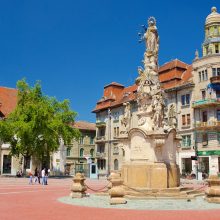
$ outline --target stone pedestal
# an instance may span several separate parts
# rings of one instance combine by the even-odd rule
[[[207,190],[205,191],[206,195],[206,200],[211,203],[220,203],[220,179],[216,176],[212,175],[214,176],[210,176],[208,180],[205,180],[208,182],[209,186]]]
[[[78,173],[77,173],[73,179],[73,183],[71,189],[70,197],[75,198],[81,198],[85,196],[86,195],[85,191],[87,190],[87,187],[86,187],[84,182],[85,180],[84,174]]]
[[[162,163],[153,164],[141,163],[137,164],[133,163],[125,165],[122,168],[122,177],[124,181],[124,184],[130,187],[135,187],[154,188],[167,188],[167,172],[166,165]]]
[[[171,188],[180,186],[180,170],[178,165],[176,164],[169,164],[167,165],[168,177],[168,188]]]
[[[137,187],[150,188],[150,189],[154,188],[161,189],[166,188],[175,187],[179,186],[179,170],[177,166],[178,165],[170,165],[168,166],[164,163],[131,163],[129,164],[123,165],[122,170],[122,177],[124,181],[124,184],[130,187]]]
[[[122,204],[126,204],[127,202],[124,197],[124,193],[123,184],[122,186],[123,180],[121,178],[119,173],[111,173],[110,177],[108,179],[111,183],[112,184],[112,188],[109,191],[110,199],[110,203],[111,205]]]

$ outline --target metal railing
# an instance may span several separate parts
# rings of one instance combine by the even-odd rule
[[[206,99],[195,101],[192,102],[192,107],[197,107],[203,105],[216,104],[220,104],[220,99],[218,98],[214,99]]]
[[[104,136],[97,136],[96,139],[96,141],[105,141],[106,137]]]
[[[194,124],[195,128],[207,128],[215,126],[213,127],[217,126],[216,127],[220,126],[220,121],[209,121],[205,122],[198,122]]]
[[[96,152],[96,157],[98,158],[102,158],[106,157],[106,153],[104,152]]]

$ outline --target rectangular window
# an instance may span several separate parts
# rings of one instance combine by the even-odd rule
[[[114,127],[114,137],[118,137],[119,135],[119,127]]]
[[[216,76],[216,68],[212,68],[212,76]]]
[[[190,94],[186,94],[186,105],[189,105],[190,103]]]
[[[117,136],[119,136],[119,127],[117,127]]]
[[[182,105],[185,105],[185,95],[182,95],[181,97],[181,101]]]
[[[104,159],[98,159],[97,163],[98,161],[98,169],[105,170],[106,168],[106,160]]]
[[[208,80],[208,74],[206,69],[205,72],[205,80]]]
[[[200,91],[202,92],[202,99],[206,99],[206,91],[204,90]]]
[[[98,135],[96,136],[101,137],[105,136],[105,128],[98,128]]]
[[[11,167],[12,159],[10,155],[3,155],[3,174],[10,174],[11,172]]]
[[[202,114],[202,122],[207,122],[207,111],[203,111]]]
[[[182,95],[181,98],[181,102],[183,106],[185,105],[189,105],[190,103],[190,94],[185,94],[187,95]]]
[[[191,123],[190,114],[187,114],[187,125],[190,125]]]
[[[209,50],[208,52],[208,47],[205,47],[206,53],[207,56],[208,54]]]
[[[185,126],[186,124],[186,116],[184,115],[182,115],[182,125]]]
[[[83,141],[84,137],[80,137],[79,142],[81,144],[83,144]]]
[[[203,133],[202,136],[202,144],[203,146],[207,146],[208,144],[208,134],[207,133]]]
[[[217,68],[217,75],[220,76],[220,68]]]
[[[70,156],[70,151],[72,150],[68,147],[67,146],[66,152],[66,156]]]
[[[201,72],[199,72],[199,81],[200,83],[202,78],[201,77]]]
[[[217,110],[217,120],[220,121],[220,110]]]
[[[98,145],[97,148],[97,152],[102,153],[106,152],[105,151],[105,146],[103,145]]]
[[[203,70],[202,72],[202,81],[206,80],[205,79],[205,75]]]
[[[90,143],[91,145],[94,144],[94,137],[90,137]]]
[[[219,47],[217,43],[215,46],[215,53],[219,53]]]
[[[191,145],[191,135],[183,135],[182,138],[182,147],[190,147]]]

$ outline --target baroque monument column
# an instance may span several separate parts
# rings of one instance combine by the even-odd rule
[[[144,53],[143,66],[138,68],[138,76],[135,82],[138,85],[136,98],[138,106],[137,117],[138,115],[138,123],[136,127],[129,126],[128,132],[129,148],[129,152],[130,156],[128,161],[126,161],[122,167],[122,177],[126,186],[130,187],[159,188],[167,188],[179,186],[179,169],[176,163],[176,151],[179,140],[176,136],[175,121],[175,114],[170,110],[170,118],[168,124],[168,119],[164,115],[164,110],[165,106],[164,102],[163,91],[161,88],[158,73],[158,62],[159,40],[158,31],[156,25],[156,20],[153,16],[148,19],[148,27],[144,28],[144,32],[141,36],[141,41],[144,41],[146,45],[146,49]]]

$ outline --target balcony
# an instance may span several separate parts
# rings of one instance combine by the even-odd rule
[[[106,157],[106,153],[104,152],[96,152],[96,158],[105,158]]]
[[[216,130],[220,130],[220,121],[209,121],[207,122],[197,122],[195,125],[196,130],[212,130],[212,129]]]
[[[209,106],[215,106],[220,105],[220,99],[218,98],[214,99],[206,99],[195,101],[192,103],[192,108],[201,108]]]
[[[210,78],[210,83],[215,84],[220,84],[220,76],[214,76]]]
[[[96,143],[103,142],[107,139],[106,138],[105,136],[97,136],[96,139]]]
[[[106,127],[106,123],[103,121],[96,121],[96,127]]]
[[[187,150],[191,149],[191,143],[187,145],[181,145],[181,149],[183,150]]]

